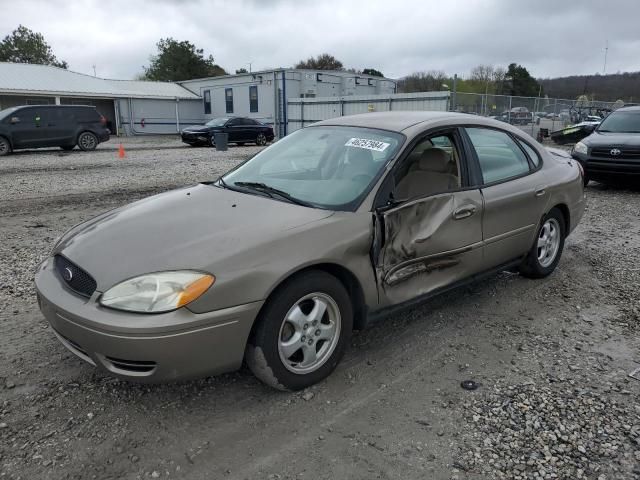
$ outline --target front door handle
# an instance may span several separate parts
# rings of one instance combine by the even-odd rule
[[[453,211],[453,218],[456,220],[467,218],[475,214],[476,210],[477,210],[475,205],[465,205]]]

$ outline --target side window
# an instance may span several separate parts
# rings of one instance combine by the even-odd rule
[[[233,113],[233,89],[231,88],[227,88],[226,87],[225,92],[226,113]]]
[[[527,154],[535,166],[537,168],[540,164],[540,157],[538,153],[529,145],[526,143],[522,141],[518,140],[518,142],[523,148],[527,153]]]
[[[59,124],[67,124],[72,122],[75,120],[74,113],[75,109],[69,108],[59,108],[51,110],[50,113],[53,121]],[[91,118],[94,122],[99,120]]]
[[[210,90],[204,90],[203,95],[204,109],[204,113],[207,114],[211,114],[211,97]]]
[[[258,111],[258,87],[256,86],[250,86],[249,88],[249,92],[250,112],[254,113]]]
[[[466,131],[470,138],[477,155],[485,184],[501,181],[528,173],[531,169],[524,153],[511,137],[507,134],[501,131],[484,128],[467,128]]]
[[[8,122],[12,124],[17,124],[25,126],[32,126],[39,127],[44,125],[45,121],[45,109],[39,108],[30,108],[22,109],[9,116]]]
[[[396,187],[395,196],[397,200],[423,197],[457,190],[461,187],[460,160],[459,150],[452,133],[432,135],[424,139],[417,144],[395,173],[395,181]]]

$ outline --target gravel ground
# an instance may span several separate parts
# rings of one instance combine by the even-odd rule
[[[188,382],[154,386],[131,384],[102,375],[69,353],[57,341],[39,313],[33,295],[32,276],[36,263],[46,256],[55,238],[73,225],[106,210],[150,194],[212,178],[259,150],[255,147],[231,147],[228,152],[180,147],[170,138],[157,149],[149,138],[127,144],[127,157],[121,161],[109,146],[90,154],[53,151],[20,153],[0,160],[0,479],[56,478],[135,479],[157,478],[320,479],[423,479],[551,478],[640,479],[640,382],[627,376],[639,363],[640,189],[612,188],[593,183],[587,190],[588,208],[582,223],[569,239],[559,269],[546,280],[532,281],[507,272],[432,300],[419,307],[391,317],[356,335],[343,361],[331,378],[304,392],[286,395],[263,386],[246,371]],[[463,390],[459,382],[470,379],[480,384],[476,391]]]

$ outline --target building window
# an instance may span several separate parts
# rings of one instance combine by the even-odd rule
[[[256,86],[250,86],[249,89],[250,112],[258,112],[258,87]]]
[[[211,99],[210,90],[205,90],[204,93],[204,113],[207,114],[211,114]]]
[[[233,113],[233,90],[232,88],[228,88],[226,89],[225,90],[226,112],[227,113]]]

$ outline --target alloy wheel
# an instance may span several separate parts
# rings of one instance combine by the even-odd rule
[[[93,135],[88,133],[85,133],[80,136],[78,143],[83,150],[91,150],[95,149],[97,145],[96,140],[96,139]]]
[[[549,218],[543,225],[540,231],[537,243],[538,261],[543,268],[550,266],[554,261],[557,255],[559,249],[561,232],[559,222],[554,218]]]
[[[5,139],[0,137],[0,156],[9,153],[10,149],[10,147],[9,142]]]
[[[257,145],[263,146],[261,145],[266,145],[267,141],[266,137],[263,133],[259,133],[256,140]]]
[[[300,298],[289,310],[285,317],[281,326],[278,338],[278,351],[280,359],[287,370],[297,374],[306,374],[314,371],[321,367],[331,356],[339,341],[341,328],[341,317],[340,310],[335,300],[325,293],[315,292]]]

